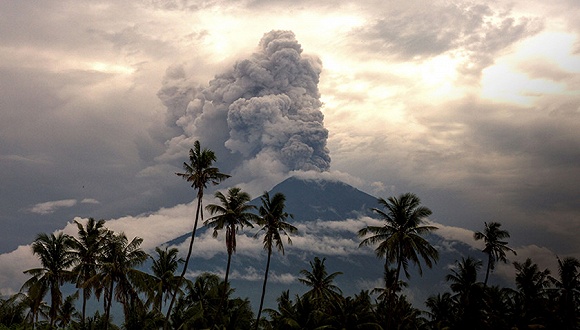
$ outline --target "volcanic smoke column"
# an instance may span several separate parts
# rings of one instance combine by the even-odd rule
[[[168,109],[168,123],[183,133],[167,142],[170,154],[192,144],[197,138],[214,150],[226,147],[231,155],[229,161],[238,161],[238,165],[269,164],[281,171],[304,170],[327,171],[330,166],[330,156],[326,146],[328,131],[324,128],[318,84],[321,71],[320,59],[304,55],[293,33],[289,31],[272,31],[264,35],[260,42],[258,51],[245,60],[238,61],[231,70],[217,76],[205,87],[196,88],[189,84],[183,70],[178,67],[168,70],[163,86],[158,95]]]

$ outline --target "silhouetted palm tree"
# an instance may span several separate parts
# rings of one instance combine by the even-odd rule
[[[108,324],[113,297],[122,304],[125,317],[127,319],[133,305],[139,302],[137,287],[145,282],[146,275],[135,268],[145,262],[148,256],[140,247],[143,239],[136,237],[129,241],[124,233],[107,235],[107,240],[103,248],[102,259],[99,265],[99,272],[90,280],[99,282],[104,286],[105,292],[105,322]]]
[[[178,299],[174,312],[171,317],[174,328],[186,328],[201,329],[208,328],[218,323],[218,317],[217,312],[218,306],[221,300],[220,288],[220,280],[217,275],[208,273],[203,273],[196,278],[195,282],[188,284],[186,293]]]
[[[219,191],[215,193],[215,197],[220,201],[221,205],[217,204],[210,204],[205,208],[214,216],[205,221],[205,225],[214,229],[213,236],[217,237],[219,231],[225,229],[225,238],[227,254],[228,254],[226,271],[224,281],[225,286],[227,287],[232,255],[236,250],[236,236],[238,229],[246,226],[253,227],[252,222],[257,222],[258,216],[250,211],[256,209],[256,206],[248,204],[251,199],[250,195],[237,187],[233,187],[228,190],[227,195],[225,195]],[[223,299],[225,300],[225,290]]]
[[[322,308],[329,302],[336,299],[342,295],[342,292],[340,288],[334,284],[334,280],[337,276],[342,274],[342,272],[335,272],[329,275],[326,269],[325,262],[326,258],[320,259],[316,256],[313,261],[309,262],[312,270],[310,271],[304,269],[300,271],[300,274],[304,276],[304,278],[299,278],[300,282],[312,288],[303,295],[304,298],[312,300],[317,307]]]
[[[281,234],[288,236],[288,244],[291,244],[292,242],[288,234],[296,232],[297,228],[286,222],[287,217],[293,217],[285,211],[285,196],[281,193],[275,193],[271,200],[268,192],[265,192],[261,198],[262,205],[259,209],[260,218],[257,223],[263,227],[259,230],[265,232],[263,242],[264,248],[268,253],[261,298],[255,328],[258,329],[265,295],[271,258],[272,251],[274,244],[279,251],[284,255],[284,246],[281,238]]]
[[[562,260],[558,257],[558,279],[550,276],[550,279],[553,283],[558,294],[557,301],[558,314],[560,317],[562,322],[561,326],[567,329],[577,329],[579,324],[578,315],[578,311],[580,296],[580,261],[573,257],[567,257]]]
[[[514,250],[507,246],[507,241],[503,241],[503,239],[511,237],[508,231],[500,229],[501,223],[493,222],[490,223],[485,223],[485,227],[483,232],[478,232],[474,233],[474,239],[479,240],[483,239],[485,244],[484,250],[482,251],[488,255],[488,261],[485,279],[484,282],[484,287],[487,286],[490,271],[494,270],[497,261],[502,261],[507,263],[506,255],[506,251],[510,251],[517,255]]]
[[[168,249],[167,247],[163,250],[156,246],[155,251],[158,254],[156,258],[151,257],[153,262],[151,269],[153,272],[152,280],[153,280],[151,291],[153,306],[154,309],[160,312],[162,311],[163,302],[166,302],[173,291],[180,290],[176,287],[179,281],[180,283],[180,278],[174,274],[178,267],[179,263],[183,262],[183,260],[177,258],[179,249],[175,248]]]
[[[376,322],[370,295],[368,291],[362,291],[353,297],[341,297],[330,304],[331,308],[328,320],[333,329],[364,329],[369,330],[373,329],[380,330],[384,329]]]
[[[73,323],[73,318],[78,318],[79,314],[76,309],[75,305],[75,301],[78,299],[79,293],[77,290],[75,293],[71,295],[66,297],[59,311],[59,314],[57,318],[57,323],[60,328],[66,328],[69,324]]]
[[[385,209],[372,208],[386,223],[382,226],[368,226],[358,231],[359,238],[372,234],[362,240],[359,246],[379,244],[375,250],[378,257],[386,257],[385,265],[396,261],[396,284],[400,276],[401,267],[409,279],[408,264],[411,260],[419,269],[419,274],[423,274],[420,261],[421,258],[430,269],[438,259],[438,252],[423,236],[438,228],[434,226],[423,225],[424,219],[432,213],[430,209],[420,205],[420,199],[412,193],[407,193],[397,197],[390,197],[386,200],[380,197],[377,202]]]
[[[72,271],[76,279],[76,284],[77,288],[82,288],[83,294],[81,325],[85,323],[86,311],[86,303],[91,295],[92,288],[88,283],[89,279],[96,275],[97,268],[97,264],[102,248],[105,235],[107,231],[104,225],[106,220],[101,220],[97,221],[93,218],[89,218],[85,226],[81,223],[75,220],[78,230],[78,238],[73,238],[71,243],[72,247],[72,253],[75,259],[75,265]]]
[[[33,253],[39,257],[42,267],[27,270],[24,272],[33,276],[24,286],[29,286],[29,281],[36,282],[42,282],[42,285],[48,288],[51,296],[51,304],[49,313],[50,327],[54,326],[62,300],[62,293],[60,289],[61,285],[72,279],[72,273],[68,270],[72,265],[74,261],[74,257],[70,251],[71,241],[71,237],[60,232],[56,237],[54,234],[49,235],[42,233],[37,236],[32,246]]]
[[[26,298],[25,294],[18,293],[4,299],[5,298],[0,297],[0,328],[2,324],[7,328],[13,329],[17,324],[23,324],[26,320],[26,314],[25,314],[27,306],[22,300]]]
[[[329,316],[320,309],[315,301],[305,296],[300,297],[296,295],[294,303],[290,298],[288,290],[282,292],[281,296],[277,298],[278,306],[278,310],[268,309],[264,310],[270,315],[271,321],[269,323],[270,329],[323,329],[330,328],[330,323]]]
[[[408,286],[408,284],[401,280],[397,280],[396,276],[396,269],[391,268],[385,265],[385,269],[383,275],[385,286],[380,288],[374,288],[371,292],[378,295],[377,299],[382,301],[383,300],[388,300],[394,297],[394,295],[402,291],[403,288]]]
[[[431,319],[431,324],[433,329],[443,329],[448,328],[454,323],[455,319],[455,314],[454,312],[455,308],[454,303],[449,292],[444,293],[431,296],[426,300],[425,305],[430,310],[426,313]]]
[[[197,202],[196,214],[187,255],[183,269],[178,283],[173,294],[167,313],[165,320],[164,328],[167,329],[169,317],[176,298],[177,292],[181,285],[188,267],[199,219],[203,220],[203,211],[202,202],[204,191],[210,183],[216,185],[231,176],[221,173],[218,168],[213,166],[217,158],[212,150],[205,148],[202,150],[199,141],[194,141],[194,148],[189,150],[189,163],[183,162],[184,173],[175,173],[179,176],[191,183],[191,187],[197,190],[196,198]]]
[[[538,265],[532,262],[528,257],[524,263],[513,262],[516,272],[515,282],[518,290],[517,295],[518,305],[520,312],[518,326],[523,328],[533,324],[544,324],[543,318],[545,314],[547,306],[547,302],[546,291],[550,285],[549,277],[550,271],[547,269],[540,271]]]
[[[28,312],[25,317],[30,323],[34,329],[40,315],[44,317],[47,316],[48,305],[43,300],[48,291],[48,283],[37,278],[35,276],[26,282],[25,282],[18,295],[22,303],[28,310]],[[26,288],[26,292],[22,292],[25,290]]]
[[[484,293],[484,287],[477,280],[477,274],[482,265],[481,261],[469,257],[467,258],[462,258],[461,262],[456,262],[456,268],[451,270],[451,273],[446,276],[446,281],[451,282],[450,287],[455,294],[453,297],[456,301],[457,311],[457,323],[458,329],[466,329],[471,324],[477,328],[483,327],[483,305],[485,300]]]

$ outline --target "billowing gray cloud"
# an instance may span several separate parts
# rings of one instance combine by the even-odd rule
[[[330,158],[326,143],[328,132],[324,127],[318,83],[322,65],[318,59],[302,54],[302,48],[291,31],[273,31],[264,35],[259,44],[258,51],[247,59],[237,62],[233,68],[217,76],[204,87],[195,86],[182,67],[177,66],[168,69],[163,87],[157,94],[167,108],[167,120],[170,127],[179,128],[182,133],[168,141],[168,150],[159,159],[165,160],[184,156],[194,140],[198,139],[226,158],[225,165],[230,171],[237,166],[254,159],[266,159],[279,164],[278,169],[287,172],[294,170],[306,170],[327,171],[330,166]]]
[[[412,2],[407,6],[402,6],[389,12],[384,18],[377,19],[373,24],[355,29],[351,34],[359,36],[361,41],[357,48],[375,53],[380,52],[386,57],[391,57],[409,60],[419,60],[439,55],[451,51],[454,57],[464,58],[465,62],[464,68],[465,72],[479,74],[483,68],[491,64],[496,53],[511,45],[517,41],[536,33],[543,27],[538,19],[523,17],[517,18],[512,16],[509,12],[500,12],[487,5],[454,3],[440,4],[434,2],[426,6]]]

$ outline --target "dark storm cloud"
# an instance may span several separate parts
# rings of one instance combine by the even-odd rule
[[[211,80],[207,87],[195,87],[182,68],[176,66],[168,69],[164,84],[158,95],[168,110],[167,117],[170,126],[181,128],[183,134],[172,139],[165,157],[170,157],[177,154],[181,157],[196,139],[227,155],[230,164],[237,167],[239,161],[259,159],[280,163],[284,172],[295,170],[328,170],[330,166],[329,152],[326,146],[328,131],[324,128],[318,84],[321,67],[320,60],[302,54],[302,48],[291,31],[273,31],[264,35],[260,42],[258,51],[249,58],[237,62],[233,68]]]

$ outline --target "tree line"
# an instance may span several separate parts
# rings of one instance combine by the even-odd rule
[[[196,193],[197,206],[186,258],[180,259],[176,247],[156,247],[154,255],[147,254],[141,247],[143,240],[137,237],[130,239],[123,233],[116,233],[106,228],[104,220],[89,219],[84,223],[75,221],[79,232],[75,237],[64,234],[39,234],[32,245],[32,252],[39,258],[41,267],[24,271],[30,276],[16,295],[0,298],[0,329],[120,329],[202,329],[538,329],[575,329],[579,328],[580,262],[575,258],[558,259],[558,274],[554,278],[548,269],[541,270],[530,258],[523,263],[513,262],[516,273],[514,289],[488,285],[488,279],[498,262],[508,262],[507,253],[516,253],[508,244],[509,233],[496,222],[485,223],[484,231],[474,233],[474,240],[484,240],[483,252],[487,255],[484,282],[477,281],[484,263],[470,256],[458,260],[445,279],[449,284],[449,291],[431,296],[425,301],[426,311],[413,306],[404,290],[409,280],[409,267],[416,266],[421,275],[424,265],[431,269],[438,259],[438,252],[425,237],[437,228],[424,223],[431,212],[416,195],[409,193],[378,200],[379,207],[372,209],[382,221],[381,225],[364,227],[359,230],[360,246],[373,246],[377,256],[384,261],[384,286],[346,297],[333,280],[343,273],[339,271],[329,273],[325,265],[326,259],[317,257],[309,262],[310,269],[301,269],[299,281],[309,289],[304,294],[292,296],[285,290],[277,299],[277,308],[263,309],[271,258],[276,250],[284,255],[284,241],[291,245],[291,235],[298,230],[289,221],[293,216],[285,211],[285,196],[281,192],[270,196],[266,191],[260,198],[260,207],[249,204],[251,197],[238,187],[229,188],[225,193],[217,191],[214,196],[220,203],[203,206],[204,191],[210,184],[217,185],[229,177],[213,165],[217,158],[212,150],[202,148],[197,140],[189,153],[189,162],[183,163],[184,173],[175,173],[189,182]],[[258,313],[254,316],[249,299],[232,296],[234,291],[229,282],[231,259],[236,250],[236,239],[239,228],[257,226],[267,255]],[[223,280],[214,274],[204,273],[193,279],[186,278],[199,221],[212,230],[214,237],[224,232],[227,256],[226,272]],[[123,319],[118,326],[110,315],[114,303],[121,306]],[[102,307],[91,315],[87,314],[87,303],[93,296]],[[76,289],[72,295],[63,297],[64,284]],[[152,261],[148,272],[142,268],[147,260]],[[211,215],[204,220],[203,210]]]

